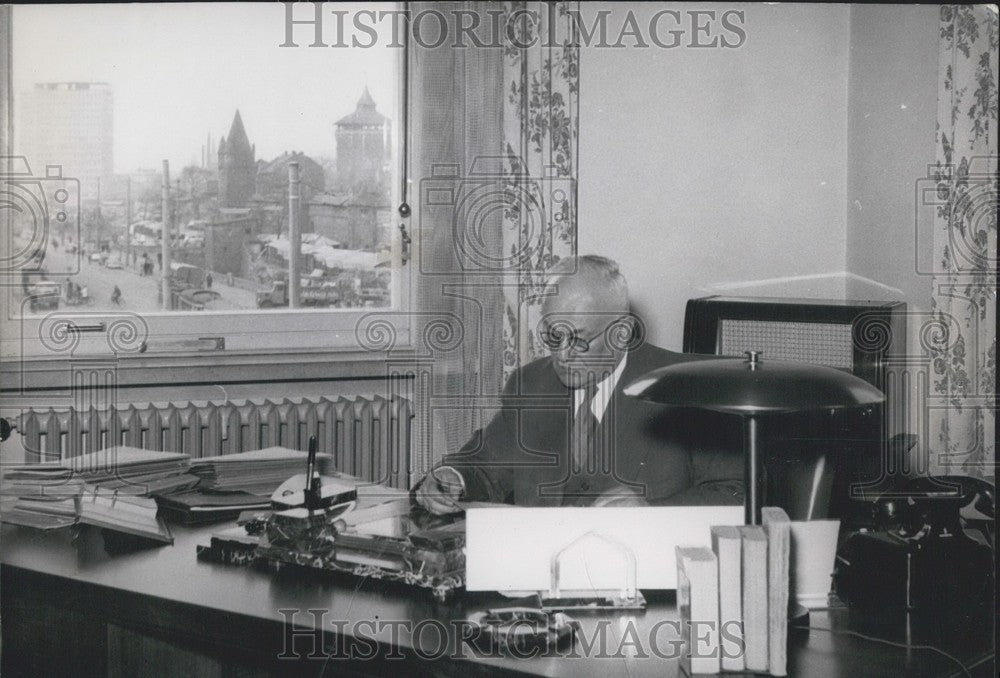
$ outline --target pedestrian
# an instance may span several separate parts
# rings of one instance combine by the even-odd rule
[[[213,288],[212,287],[213,279],[211,272],[207,273],[205,278],[206,286],[209,289]]]
[[[113,304],[118,305],[122,305],[122,293],[119,287],[115,285],[111,296],[111,300]]]

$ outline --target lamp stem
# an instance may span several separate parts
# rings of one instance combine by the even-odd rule
[[[746,496],[745,503],[745,520],[747,525],[759,525],[761,520],[761,504],[763,496],[763,460],[760,456],[758,421],[756,415],[746,415],[744,419],[745,477]]]

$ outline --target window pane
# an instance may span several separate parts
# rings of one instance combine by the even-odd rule
[[[290,307],[290,166],[297,163],[299,200],[298,294],[301,308],[335,309],[391,306],[392,274],[390,251],[396,170],[393,136],[396,131],[399,45],[390,36],[391,22],[370,22],[376,31],[387,33],[370,46],[312,48],[313,26],[295,26],[295,47],[281,47],[286,31],[285,6],[278,4],[18,6],[13,9],[14,148],[24,180],[8,181],[5,189],[23,194],[24,205],[14,210],[10,252],[23,253],[19,285],[12,286],[7,308],[28,316],[68,309],[85,311],[254,312]],[[337,5],[349,19],[358,11],[390,11],[395,5]],[[313,4],[296,5],[296,20],[312,20]],[[323,29],[333,37],[338,29],[326,8]],[[168,276],[168,300],[163,299],[164,257]]]

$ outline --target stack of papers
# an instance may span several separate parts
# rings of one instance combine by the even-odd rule
[[[189,456],[181,453],[151,451],[121,446],[62,460],[33,464],[10,466],[5,469],[0,490],[6,496],[54,495],[63,496],[78,494],[83,484],[119,489],[133,495],[145,495],[163,486],[191,483],[194,479],[185,475],[189,465]]]
[[[157,519],[155,501],[145,498],[152,493],[176,491],[190,488],[197,484],[198,478],[188,473],[189,457],[185,454],[144,450],[128,447],[113,447],[97,452],[57,461],[7,467],[0,482],[0,496],[16,498],[12,506],[1,514],[4,522],[45,529],[64,527],[80,521],[166,541],[169,537]]]
[[[7,497],[36,497],[63,498],[76,496],[80,494],[85,481],[60,462],[48,462],[43,464],[7,467],[4,471],[0,485],[0,495]]]
[[[200,488],[215,491],[240,491],[268,497],[284,482],[294,475],[306,473],[307,452],[278,447],[271,447],[261,450],[194,459],[191,463],[191,472],[201,478]],[[318,454],[316,458],[316,471],[325,476],[332,467],[332,459],[327,455]]]

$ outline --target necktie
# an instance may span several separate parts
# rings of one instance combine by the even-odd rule
[[[598,461],[597,441],[598,443],[597,428],[599,423],[592,410],[592,403],[597,391],[596,384],[589,381],[584,388],[584,398],[575,414],[573,425],[573,473],[596,473]]]

